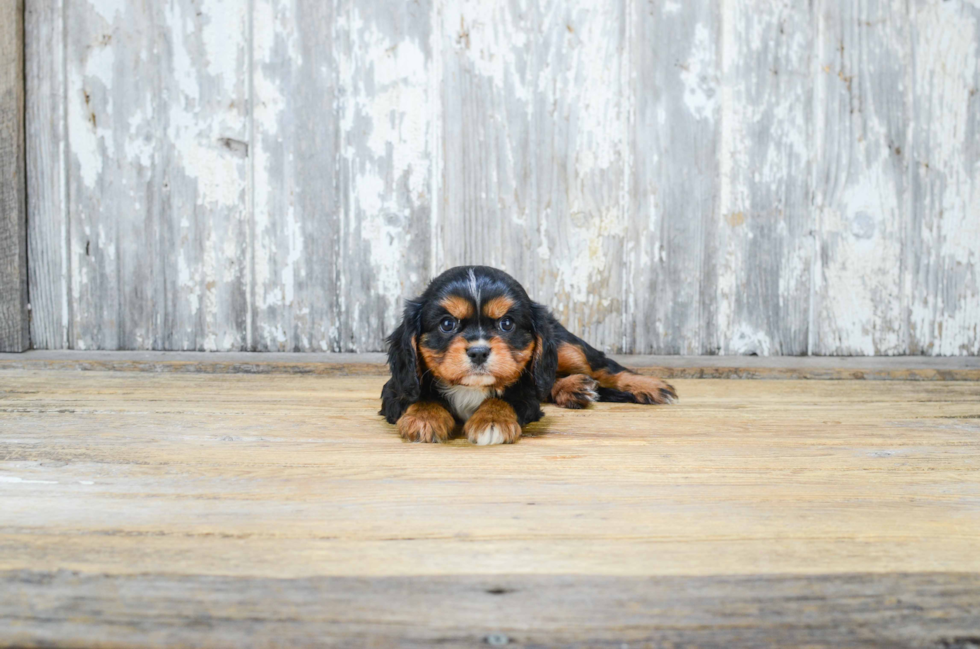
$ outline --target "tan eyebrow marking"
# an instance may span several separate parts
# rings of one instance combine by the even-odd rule
[[[490,318],[495,319],[503,317],[513,307],[514,303],[508,296],[500,296],[491,299],[483,306],[483,314]]]
[[[454,317],[461,320],[473,316],[473,306],[467,299],[457,296],[449,296],[440,301],[441,306]]]

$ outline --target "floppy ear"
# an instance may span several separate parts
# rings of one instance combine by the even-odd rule
[[[392,377],[385,385],[382,392],[382,409],[380,413],[391,423],[396,423],[406,408],[419,399],[421,390],[418,367],[417,348],[417,340],[421,332],[421,320],[422,302],[415,300],[406,301],[402,323],[397,327],[387,339],[388,351],[388,363]]]
[[[532,325],[535,337],[535,350],[532,362],[531,370],[539,400],[546,401],[549,397],[556,378],[558,362],[557,345],[551,323],[551,316],[546,308],[534,302],[532,306]]]

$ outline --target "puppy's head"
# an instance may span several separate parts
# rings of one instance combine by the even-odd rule
[[[407,383],[417,396],[420,378],[428,374],[445,386],[465,386],[504,389],[516,383],[525,373],[531,376],[541,399],[551,391],[557,362],[557,354],[547,311],[530,300],[521,285],[503,271],[477,266],[451,269],[434,280],[419,299],[409,302],[403,323],[390,339],[389,363],[397,383]]]

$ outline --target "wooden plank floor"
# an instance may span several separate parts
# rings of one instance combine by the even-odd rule
[[[382,376],[246,375],[8,370],[0,373],[0,646],[71,646],[466,645],[481,642],[519,646],[870,646],[967,647],[980,642],[980,384],[974,382],[678,380],[681,404],[668,408],[603,403],[582,412],[546,407],[546,417],[516,446],[406,445],[376,415]]]

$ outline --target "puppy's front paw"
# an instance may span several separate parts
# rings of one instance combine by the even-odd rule
[[[582,374],[577,374],[558,379],[555,383],[551,395],[555,404],[561,407],[572,409],[582,409],[598,399],[597,389],[598,383],[590,377]]]
[[[507,403],[500,399],[489,399],[484,401],[466,423],[463,430],[470,442],[477,445],[507,444],[516,442],[521,437],[521,429],[514,409]]]
[[[397,423],[398,431],[403,438],[412,442],[435,442],[446,441],[452,433],[455,426],[455,421],[452,415],[442,406],[436,403],[426,402],[419,402],[411,405],[399,419]]]

